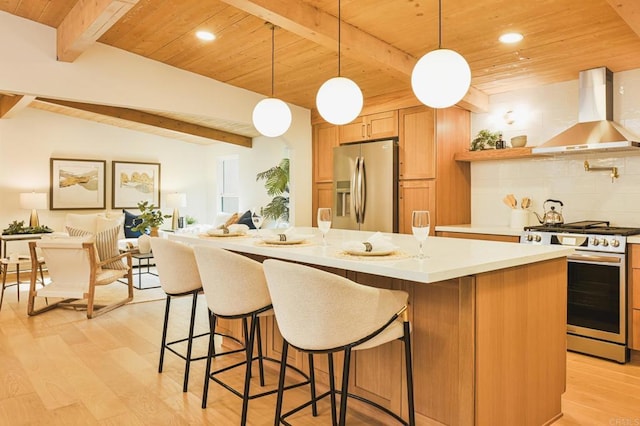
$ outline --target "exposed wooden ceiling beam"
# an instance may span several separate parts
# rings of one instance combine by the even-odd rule
[[[108,106],[37,97],[37,101],[53,104],[106,116],[181,133],[197,136],[219,142],[224,142],[245,147],[252,148],[252,138],[224,131],[203,126],[128,108]]]
[[[337,18],[304,2],[292,2],[288,0],[220,0],[243,11],[272,23],[300,36],[321,45],[326,48],[337,51],[337,36],[338,22]],[[369,63],[386,71],[393,75],[397,75],[405,79],[410,76],[417,59],[411,55],[345,22],[340,22],[341,38],[341,54],[357,60]],[[483,92],[473,87],[458,105],[473,112],[486,112],[488,107],[488,96]]]
[[[35,96],[15,95],[11,96],[5,95],[0,95],[0,118],[10,118],[14,116],[20,111],[28,106],[35,98]]]
[[[57,60],[65,62],[72,62],[89,47],[136,4],[140,0],[79,0],[64,19],[57,29]]]
[[[640,3],[636,0],[606,0],[610,5],[620,16],[635,33],[640,37]]]

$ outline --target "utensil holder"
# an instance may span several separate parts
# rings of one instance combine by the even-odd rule
[[[510,222],[510,228],[523,230],[523,228],[529,225],[530,212],[528,210],[520,209],[512,209],[511,213]]]

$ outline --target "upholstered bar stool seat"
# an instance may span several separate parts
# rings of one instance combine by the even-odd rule
[[[257,360],[259,365],[260,385],[265,386],[263,360],[278,362],[263,355],[260,328],[260,317],[273,315],[272,305],[263,270],[262,264],[247,257],[217,248],[206,246],[194,246],[195,254],[210,315],[210,332],[212,336],[215,332],[216,318],[242,319],[246,343],[246,355],[244,361],[211,372],[211,362],[214,355],[213,349],[214,345],[210,338],[209,355],[205,372],[205,380],[203,392],[202,408],[206,408],[210,379],[243,399],[241,425],[246,425],[249,400],[273,394],[279,390],[275,387],[258,393],[250,394],[250,387],[253,362]],[[224,372],[245,364],[244,390],[241,392],[228,385],[217,376]],[[304,380],[282,388],[288,389],[304,385],[311,384],[312,399],[316,396],[313,380],[296,367],[292,367]],[[258,352],[257,357],[252,356],[255,345]]]
[[[278,326],[283,337],[282,358],[286,359],[289,345],[308,354],[328,354],[330,389],[315,400],[331,397],[332,423],[344,425],[346,421],[347,398],[352,397],[382,410],[401,424],[415,425],[410,334],[410,325],[407,311],[408,295],[405,291],[380,289],[359,284],[340,276],[304,265],[268,259],[263,264]],[[408,420],[373,402],[348,392],[348,383],[351,352],[379,346],[397,339],[403,340],[406,370]],[[312,404],[313,400],[282,414],[283,393],[279,390],[276,407],[275,424],[288,424],[285,419],[305,407]],[[345,353],[341,391],[336,391],[334,381],[333,356],[337,352]],[[286,372],[286,364],[281,365],[279,388],[283,385]],[[336,395],[340,395],[340,412],[336,413]]]

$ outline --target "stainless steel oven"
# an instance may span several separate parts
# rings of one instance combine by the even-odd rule
[[[628,360],[627,342],[626,289],[626,254],[578,251],[568,258],[567,306],[567,344],[569,349],[610,359],[623,363]]]
[[[557,244],[575,247],[575,253],[568,257],[567,296],[567,349],[574,351],[589,354],[623,363],[628,361],[629,353],[627,346],[627,304],[626,235],[638,234],[640,230],[632,228],[612,228],[605,222],[579,222],[579,224],[606,224],[606,226],[586,227],[572,227],[570,223],[559,227],[529,227],[521,236],[521,243],[530,244]]]

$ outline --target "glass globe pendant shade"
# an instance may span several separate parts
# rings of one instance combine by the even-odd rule
[[[287,104],[282,100],[275,98],[267,98],[260,101],[254,108],[252,116],[254,127],[263,135],[269,137],[277,137],[282,135],[289,129],[292,119],[291,111]]]
[[[412,72],[411,83],[414,94],[424,104],[433,108],[445,108],[454,105],[464,97],[470,87],[471,77],[471,71],[469,65],[462,55],[452,50],[446,49],[437,49],[428,53],[418,60]]]
[[[363,104],[363,96],[361,91],[357,84],[348,78],[342,77],[335,77],[326,81],[320,88],[316,96],[316,106],[320,115],[328,122],[332,124],[340,125],[348,123],[352,121],[360,114]]]

